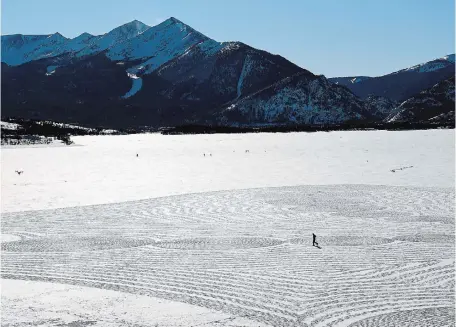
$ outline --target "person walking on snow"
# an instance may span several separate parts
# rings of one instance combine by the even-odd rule
[[[318,248],[318,243],[316,241],[316,236],[313,232],[312,236],[313,234],[313,246],[317,246]]]

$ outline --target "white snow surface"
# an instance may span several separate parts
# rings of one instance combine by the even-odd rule
[[[141,89],[142,85],[142,79],[134,74],[128,73],[126,74],[131,78],[132,82],[132,86],[130,90],[123,96],[122,97],[123,99],[128,98],[134,95]]]
[[[58,66],[56,65],[52,65],[47,67],[47,71],[46,75],[49,76],[53,74]]]
[[[16,123],[13,123],[2,121],[1,120],[0,125],[1,127],[5,129],[14,130],[15,130],[21,127],[22,126]]]
[[[21,237],[16,235],[6,234],[0,234],[0,242],[3,243],[9,242],[13,242],[21,240]]]
[[[453,63],[455,63],[455,54],[449,54],[451,55],[444,56],[442,59],[449,61]]]
[[[454,154],[454,130],[428,130],[424,131],[390,132],[384,131],[314,133],[164,136],[156,134],[74,137],[77,147],[2,149],[2,212],[1,227],[2,251],[2,324],[44,326],[297,326],[403,326],[454,326]],[[311,233],[316,233],[320,249],[311,246]],[[16,168],[25,171],[20,176],[13,172]]]
[[[179,194],[220,190],[292,185],[333,184],[365,184],[454,187],[454,130],[430,130],[426,131],[391,132],[387,131],[270,134],[206,135],[168,136],[157,134],[121,135],[115,136],[72,136],[76,146],[69,147],[27,148],[2,149],[1,163],[2,169],[2,212],[33,210],[125,201]],[[390,169],[411,165],[415,167],[393,175]],[[20,177],[14,172],[20,166],[24,172]],[[245,149],[251,150],[247,155]]]
[[[194,326],[210,326],[214,323],[218,326],[266,326],[257,322],[246,319],[234,317],[230,315],[201,307],[188,304],[145,296],[87,287],[66,285],[44,282],[1,279],[2,291],[2,324],[44,326],[58,326],[56,324],[80,326],[118,327],[131,326],[179,326],[183,327]],[[36,318],[39,311],[39,319]]]

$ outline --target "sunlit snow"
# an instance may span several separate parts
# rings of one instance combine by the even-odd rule
[[[131,78],[132,82],[132,86],[131,89],[121,98],[128,98],[134,95],[141,89],[142,85],[142,79],[136,75],[131,73],[127,73],[130,78]]]
[[[454,324],[454,130],[394,131],[267,134],[230,134],[171,136],[156,134],[72,137],[76,144],[72,147],[2,148],[2,220],[2,271],[2,323],[11,325],[58,326],[221,326],[379,326],[386,325],[417,326],[449,326]],[[316,234],[320,248],[312,246],[312,233]],[[20,167],[24,174],[14,173]]]

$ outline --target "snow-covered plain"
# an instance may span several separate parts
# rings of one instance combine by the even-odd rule
[[[386,131],[310,133],[164,136],[159,134],[146,134],[123,136],[91,136],[71,137],[76,146],[37,149],[22,147],[2,150],[2,212],[34,210],[105,203],[112,203],[179,194],[259,187],[332,184],[362,184],[454,187],[454,130],[430,130],[428,131],[390,132]],[[389,170],[411,165],[415,167],[396,174]],[[25,170],[19,177],[14,170]]]
[[[355,132],[165,136],[157,134],[74,137],[75,143],[82,146],[2,149],[2,281],[2,322],[41,326],[156,326],[336,326],[453,326],[454,319],[454,129],[404,132]],[[322,249],[311,246],[313,231]],[[24,170],[21,176],[14,170]]]

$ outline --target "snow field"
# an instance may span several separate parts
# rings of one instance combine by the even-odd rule
[[[105,290],[95,288],[75,286],[53,283],[2,279],[2,291],[9,296],[2,298],[2,323],[15,325],[54,326],[90,326],[109,327],[142,326],[177,326],[181,327],[196,326],[263,326],[247,319],[233,317],[213,310],[177,302],[154,298],[149,296]],[[30,307],[27,311],[21,309],[24,307]],[[39,319],[36,318],[39,311]]]
[[[454,306],[454,190],[447,188],[429,188],[353,185],[332,185],[253,189],[182,195],[123,203],[4,214],[2,218],[2,231],[11,235],[22,235],[21,241],[2,243],[2,278],[51,282],[117,291],[181,302],[218,311],[234,317],[245,317],[270,326],[348,326],[350,321],[361,326],[376,319],[403,321],[402,326],[417,326],[417,320],[431,312],[445,314],[433,322],[455,323],[450,309]],[[321,249],[311,246],[311,232],[316,232]],[[23,231],[35,232],[26,236]]]
[[[179,194],[259,187],[331,184],[362,184],[454,187],[454,129],[404,132],[354,132],[218,135],[165,136],[158,134],[148,134],[121,136],[94,136],[72,137],[76,146],[39,148],[21,147],[2,149],[2,198],[1,204],[2,212],[32,210],[127,201]],[[390,170],[410,166],[414,167],[394,173]],[[25,170],[19,177],[14,170]]]
[[[74,137],[77,146],[40,148],[17,147],[2,150],[2,253],[2,322],[30,324],[45,326],[62,324],[106,326],[140,325],[145,326],[287,326],[454,326],[454,129],[409,132],[371,132],[166,136],[154,134],[119,136]],[[321,249],[311,247],[311,233],[316,233]],[[14,173],[15,168],[25,170],[21,177]],[[395,173],[390,169],[413,166]],[[38,296],[25,297],[21,290]]]

